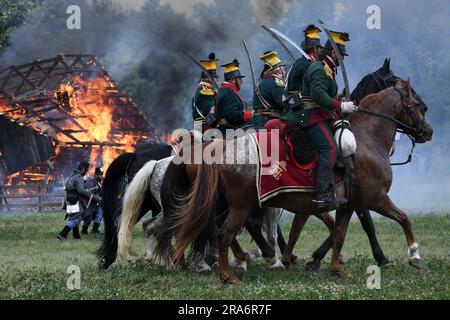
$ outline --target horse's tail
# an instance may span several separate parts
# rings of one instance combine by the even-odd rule
[[[172,247],[171,244],[174,232],[174,225],[178,217],[179,212],[184,203],[184,200],[191,190],[191,182],[186,172],[186,164],[176,164],[172,162],[168,166],[164,176],[160,192],[163,215],[163,219],[161,227],[156,232],[155,237],[156,239],[155,258],[165,261],[170,256]]]
[[[179,210],[179,214],[174,225],[176,236],[176,243],[174,249],[173,258],[175,262],[179,261],[184,255],[185,250],[192,241],[195,240],[210,220],[210,216],[214,211],[214,207],[216,200],[217,190],[222,179],[218,164],[204,165],[198,165],[197,175],[192,185],[191,191],[186,196],[183,206]],[[215,227],[214,224],[208,224],[212,227]]]
[[[157,161],[153,160],[145,164],[145,166],[140,169],[127,188],[124,197],[121,221],[118,236],[118,242],[117,255],[121,258],[127,258],[130,250],[132,239],[132,229],[142,216],[142,211],[143,205],[146,200],[147,194],[149,191],[152,174]]]
[[[123,192],[123,183],[122,178],[126,175],[128,170],[136,158],[136,154],[132,153],[124,153],[118,157],[111,163],[106,172],[103,184],[102,197],[102,203],[104,227],[105,230],[102,245],[96,250],[96,255],[99,260],[99,267],[106,269],[116,260],[117,242],[117,221],[121,214],[120,202],[117,197],[119,193]]]

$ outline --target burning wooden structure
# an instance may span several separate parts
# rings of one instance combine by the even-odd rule
[[[53,59],[39,60],[20,66],[12,66],[0,72],[0,185],[12,186],[37,184],[41,185],[61,183],[61,176],[67,177],[80,160],[87,160],[93,165],[101,166],[105,169],[114,158],[124,152],[133,151],[136,145],[158,140],[156,133],[150,127],[144,116],[126,94],[118,89],[115,83],[103,66],[93,55],[59,55]],[[3,196],[0,189],[0,201]]]

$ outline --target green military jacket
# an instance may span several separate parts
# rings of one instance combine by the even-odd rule
[[[312,63],[312,61],[307,59],[303,57],[297,60],[292,67],[288,75],[287,84],[287,91],[292,94],[294,93],[298,93],[302,91],[303,79],[306,72],[309,67]]]
[[[302,93],[302,101],[306,104],[309,102],[316,104],[317,108],[309,109],[300,108],[297,110],[290,110],[282,119],[282,120],[295,122],[303,126],[310,126],[322,121],[324,121],[332,118],[332,111],[340,111],[340,101],[335,98],[338,90],[335,78],[335,73],[330,65],[321,59],[312,63],[306,72],[303,80]]]
[[[228,83],[223,83],[217,95],[216,100],[216,115],[219,122],[219,128],[231,128],[236,129],[240,127],[245,124],[244,117],[244,104],[236,88],[232,85]]]
[[[215,93],[214,89],[200,83],[192,99],[192,113],[194,121],[203,121],[205,117],[209,114],[214,104],[215,98]],[[198,113],[197,108],[201,112],[202,116]]]
[[[258,85],[260,93],[264,99],[270,106],[270,107],[267,111],[262,104],[258,95],[254,91],[253,102],[253,109],[255,110],[255,114],[252,120],[252,124],[257,125],[264,125],[266,122],[274,117],[270,114],[272,110],[276,111],[282,114],[285,112],[285,104],[283,101],[283,95],[285,92],[285,85],[283,81],[277,78],[272,75],[265,75]],[[267,112],[267,114],[259,115],[258,114],[259,111]]]

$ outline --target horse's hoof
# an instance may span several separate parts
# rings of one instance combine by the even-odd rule
[[[227,275],[229,276],[225,276],[222,280],[223,283],[225,284],[229,284],[234,285],[239,283],[241,281],[238,278],[231,275]]]
[[[423,269],[421,262],[421,260],[419,259],[413,258],[409,258],[411,259],[408,259],[409,264],[414,267],[420,270]]]
[[[273,264],[269,265],[269,270],[272,271],[284,271],[288,268],[278,259],[276,259],[276,260]]]
[[[305,261],[302,259],[297,257],[293,257],[291,260],[291,264],[295,266],[296,265],[300,265],[304,263]]]
[[[142,257],[136,260],[136,266],[139,267],[143,268],[143,267],[147,266],[150,262],[150,260],[146,260],[145,257]]]
[[[387,268],[392,267],[394,266],[393,262],[389,260],[386,258],[385,258],[380,262],[378,264],[379,267]]]
[[[206,268],[202,270],[197,271],[199,272],[197,273],[202,276],[209,276],[211,273],[211,269],[206,269]]]
[[[320,268],[320,262],[318,262],[314,260],[309,262],[306,265],[306,267],[307,271],[312,272],[318,272]]]
[[[245,272],[246,274],[246,269],[243,267],[239,265],[240,266],[237,266],[234,270],[235,275],[237,276],[239,280],[243,280],[244,278]]]
[[[337,276],[335,277],[343,278],[345,275],[344,271],[342,269],[338,269],[336,270],[332,270],[330,271],[332,276]]]
[[[339,257],[339,264],[341,265],[345,264],[345,260],[343,256],[341,254]]]

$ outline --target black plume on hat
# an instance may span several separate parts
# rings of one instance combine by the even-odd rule
[[[208,58],[210,59],[208,60],[216,60],[216,56],[214,52],[210,53]]]
[[[240,65],[240,62],[236,59],[235,60],[234,58],[233,63],[238,66]]]

